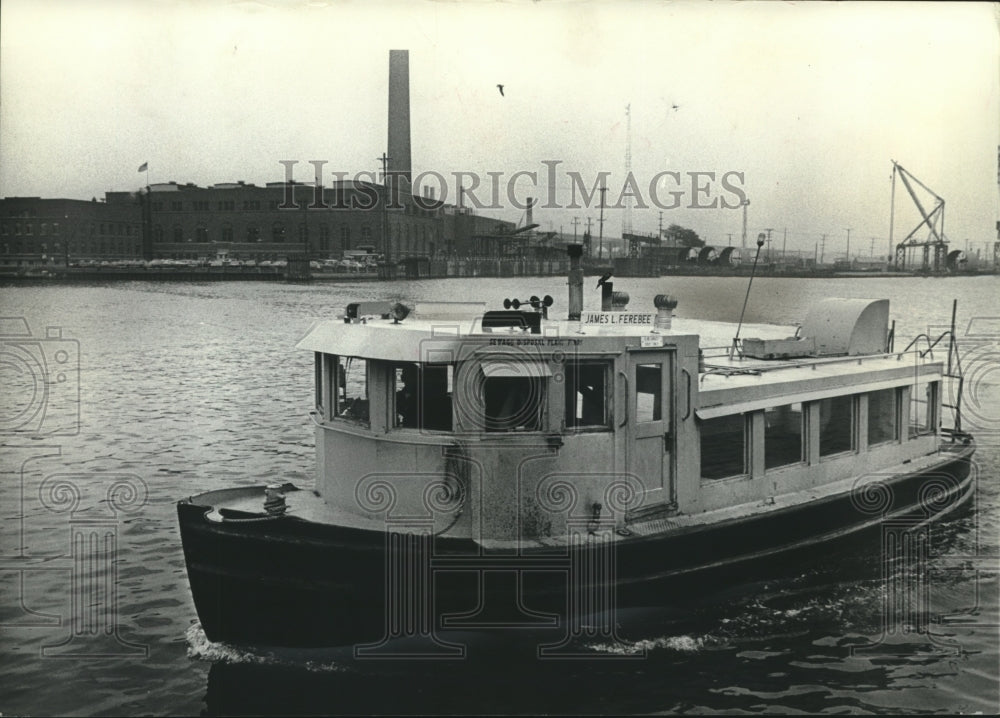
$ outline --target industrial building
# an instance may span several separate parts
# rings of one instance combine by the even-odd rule
[[[215,184],[207,187],[173,182],[153,184],[134,192],[108,191],[102,202],[32,197],[0,199],[2,231],[0,266],[14,267],[63,264],[97,260],[210,259],[226,258],[247,261],[280,260],[292,255],[320,259],[341,257],[346,250],[366,249],[392,262],[413,258],[521,255],[525,248],[525,236],[508,243],[504,238],[515,234],[515,223],[479,215],[469,208],[451,205],[411,193],[408,51],[390,51],[389,83],[388,156],[384,155],[383,182],[339,181],[322,187],[291,181],[271,182],[261,186],[242,181]]]

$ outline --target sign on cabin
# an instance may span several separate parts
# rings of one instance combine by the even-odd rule
[[[648,326],[652,327],[654,324],[654,315],[649,313],[608,312],[588,312],[583,314],[583,324],[588,325],[638,326]]]

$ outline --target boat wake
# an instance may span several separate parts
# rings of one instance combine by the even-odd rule
[[[214,642],[207,638],[200,624],[195,623],[186,631],[187,653],[189,659],[226,664],[305,668],[308,671],[320,673],[336,673],[348,670],[338,649],[300,649],[260,648],[234,645],[223,642]]]
[[[604,643],[588,644],[587,648],[601,654],[636,656],[643,655],[653,651],[668,651],[683,654],[693,654],[708,650],[724,648],[729,644],[727,640],[710,635],[696,636],[684,634],[683,635],[665,636],[647,639],[614,643]]]

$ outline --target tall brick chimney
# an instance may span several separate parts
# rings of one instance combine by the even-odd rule
[[[388,128],[388,136],[387,153],[390,158],[387,163],[387,171],[390,177],[403,177],[406,181],[401,188],[408,192],[412,180],[411,171],[411,151],[408,62],[408,50],[390,50],[389,63]]]

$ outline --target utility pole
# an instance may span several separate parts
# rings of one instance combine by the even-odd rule
[[[384,151],[381,157],[376,159],[382,164],[382,179],[383,191],[381,212],[382,226],[382,245],[386,264],[390,263],[392,254],[391,249],[387,210],[388,197],[387,196],[389,191],[388,184],[387,164],[391,159]]]
[[[848,269],[851,265],[850,246],[850,236],[851,228],[846,228],[847,236],[847,259]]]
[[[732,233],[728,233],[728,246],[732,246]]]
[[[771,234],[774,228],[766,228],[767,236],[767,260],[769,264],[772,262],[771,245]]]
[[[741,248],[742,252],[746,250],[747,222],[747,208],[750,203],[749,199],[744,199],[742,203],[743,211],[743,216]]]
[[[875,237],[871,237],[870,256],[870,260],[874,262],[874,246],[876,239]]]
[[[625,109],[627,124],[627,138],[625,158],[625,173],[627,182],[631,174],[631,121],[630,102]],[[631,215],[632,203],[632,198],[630,193],[625,199],[625,205],[623,214],[622,235],[628,234],[632,234],[632,219]]]
[[[661,210],[659,213],[659,227],[658,240],[662,241],[663,229],[662,225],[663,223],[663,213]]]
[[[572,221],[572,223],[574,227],[574,243],[576,243],[577,237],[577,227],[580,221],[578,217],[574,217]]]
[[[782,259],[782,263],[784,263],[786,258],[786,254],[787,232],[787,226],[783,230],[783,236]]]
[[[824,264],[825,254],[825,246],[827,234],[823,234],[821,240],[820,264]]]
[[[599,260],[603,259],[603,237],[604,211],[605,195],[607,191],[607,187],[603,185],[600,189],[601,198],[600,207],[599,232]]]

